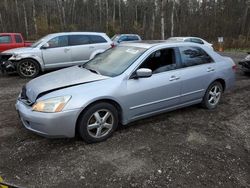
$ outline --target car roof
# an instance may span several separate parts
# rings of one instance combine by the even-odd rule
[[[197,37],[188,36],[184,37],[171,37],[166,40],[184,40],[190,38],[194,38],[202,40],[204,40],[204,39]]]
[[[116,36],[122,36],[120,35],[131,36],[140,36],[137,34],[116,34]]]
[[[51,36],[56,36],[54,35],[58,36],[63,35],[68,35],[73,34],[74,35],[78,34],[93,35],[93,34],[100,35],[106,35],[106,33],[100,32],[61,32],[57,33],[48,34]]]
[[[0,35],[16,35],[16,34],[20,35],[22,33],[0,33]]]
[[[191,42],[176,41],[160,40],[149,40],[147,41],[143,40],[145,41],[140,41],[125,43],[120,44],[119,46],[124,46],[133,47],[144,48],[148,49],[157,46],[168,47],[172,47],[189,46],[195,46],[204,48],[203,47],[201,44],[199,44]]]

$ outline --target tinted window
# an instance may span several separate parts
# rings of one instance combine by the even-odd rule
[[[128,36],[128,40],[130,41],[134,41],[139,40],[138,36]]]
[[[11,37],[7,35],[3,35],[5,36],[0,36],[0,44],[12,43],[11,42]]]
[[[180,51],[183,65],[185,67],[193,66],[197,65],[210,63],[214,61],[212,59],[203,49],[196,47],[180,47]]]
[[[96,35],[90,35],[89,38],[90,36],[91,43],[106,43],[107,42],[103,37]]]
[[[143,63],[140,67],[141,68],[147,68],[152,70],[153,74],[154,74],[167,71],[176,69],[177,67],[175,56],[175,52],[174,49],[168,48],[169,49],[165,49],[159,50],[151,54]]]
[[[60,47],[68,46],[68,36],[58,36],[60,37],[56,37],[52,39],[49,41],[48,40],[49,48],[53,48]]]
[[[199,44],[203,44],[205,43],[201,40],[196,38],[191,38],[191,42],[197,43]]]
[[[127,36],[121,36],[119,40],[120,41],[127,41]]]
[[[22,43],[23,42],[21,36],[19,35],[15,35],[15,39],[16,43]]]
[[[85,35],[70,35],[69,38],[69,45],[79,45],[90,44],[91,42],[89,36]]]

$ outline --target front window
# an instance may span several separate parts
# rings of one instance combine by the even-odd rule
[[[113,77],[117,76],[124,72],[127,68],[133,64],[135,60],[139,58],[147,49],[143,48],[134,47],[130,47],[118,46],[118,47],[111,49],[110,49],[91,60],[83,66],[85,68],[94,72],[98,73],[102,75]]]
[[[6,44],[11,43],[11,36],[7,35],[3,35],[1,36],[0,37],[0,44]]]

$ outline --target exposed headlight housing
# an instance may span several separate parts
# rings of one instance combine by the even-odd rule
[[[22,58],[21,54],[14,54],[8,59],[11,60],[18,60],[22,59]]]
[[[52,98],[41,101],[36,102],[32,107],[32,109],[33,111],[42,112],[50,113],[61,112],[70,99],[72,97],[70,96],[64,96],[60,97]]]

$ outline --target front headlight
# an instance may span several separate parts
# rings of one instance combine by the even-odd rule
[[[64,96],[60,97],[52,98],[45,100],[36,102],[32,107],[33,112],[34,111],[43,112],[51,113],[56,112],[61,112],[66,104],[70,100],[71,96]]]

